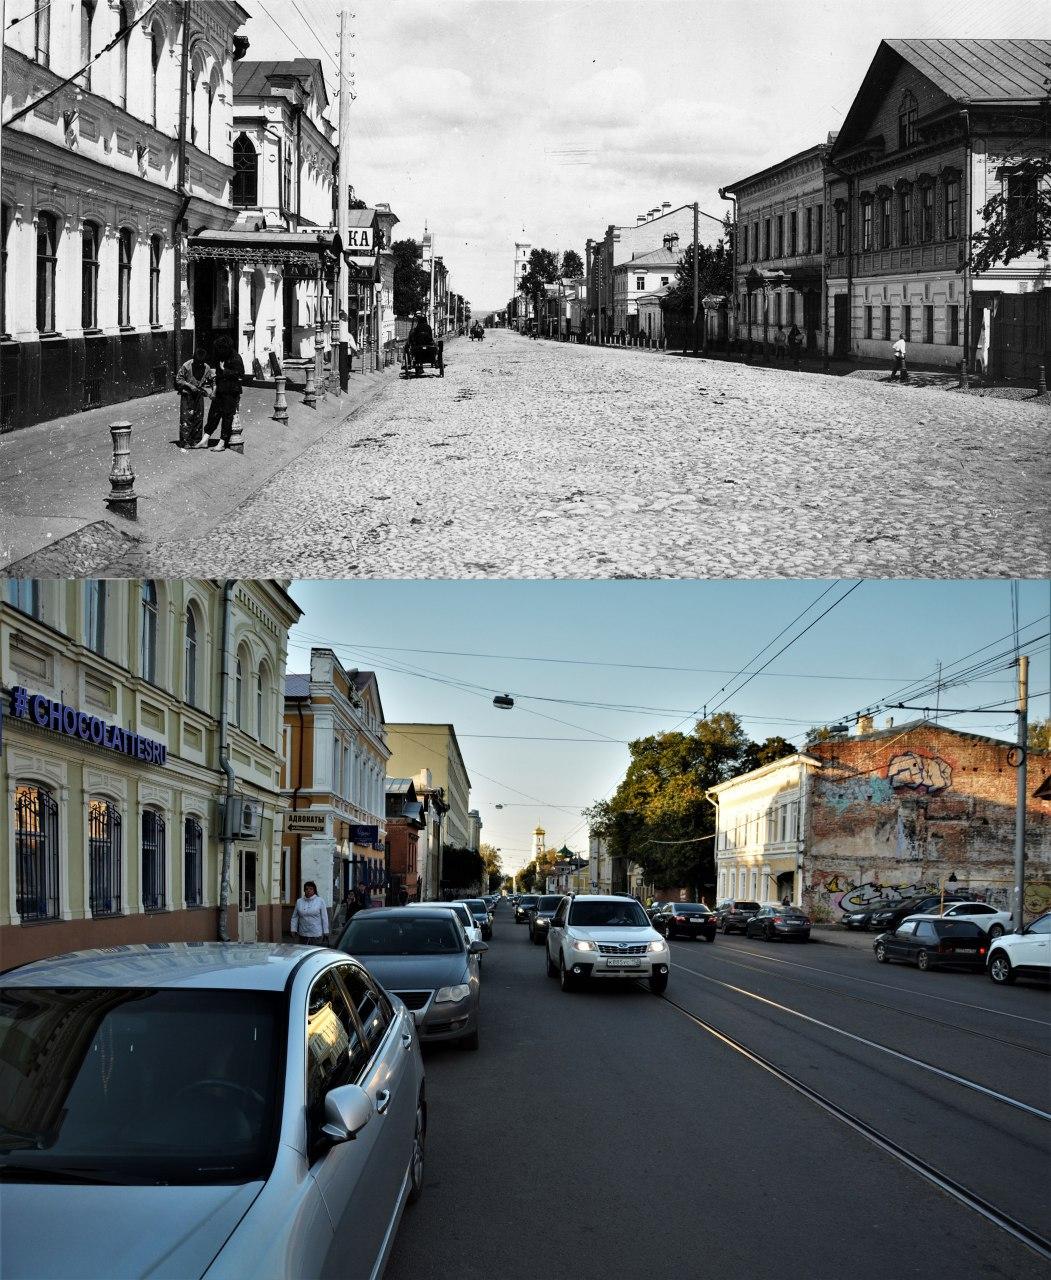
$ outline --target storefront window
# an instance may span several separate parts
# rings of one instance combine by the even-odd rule
[[[16,911],[23,922],[57,919],[59,914],[58,886],[59,868],[58,825],[58,805],[51,793],[42,787],[30,784],[18,784],[15,790],[15,839]]]
[[[89,802],[89,853],[90,877],[89,901],[93,917],[116,915],[121,913],[121,817],[115,805],[109,800],[92,798]]]
[[[187,817],[184,826],[184,887],[185,903],[187,907],[197,907],[203,905],[203,832],[201,824],[196,818]]]
[[[167,909],[166,889],[165,836],[165,824],[163,816],[156,811],[147,809],[142,814],[141,852],[142,904],[145,911],[158,911]]]

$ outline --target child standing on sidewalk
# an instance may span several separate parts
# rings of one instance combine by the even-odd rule
[[[175,380],[175,388],[180,394],[179,450],[183,452],[196,446],[202,435],[204,420],[204,401],[211,398],[215,378],[213,369],[207,364],[205,352],[200,348],[196,348],[191,359],[181,365]]]

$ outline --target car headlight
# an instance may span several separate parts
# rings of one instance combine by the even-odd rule
[[[593,942],[585,940],[578,940],[573,942],[573,949],[582,952],[594,951],[596,948]]]
[[[470,992],[470,985],[465,983],[440,988],[435,995],[435,1003],[454,1002],[462,1001],[467,998]]]
[[[659,952],[667,950],[667,944],[662,938],[649,942],[649,950],[652,952]]]

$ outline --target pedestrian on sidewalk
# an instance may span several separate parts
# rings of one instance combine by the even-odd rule
[[[327,907],[323,899],[319,896],[316,883],[312,880],[304,883],[302,896],[296,902],[290,924],[293,940],[316,945],[328,945],[329,923]]]
[[[229,443],[233,428],[234,418],[239,409],[242,389],[242,382],[245,372],[243,361],[236,351],[232,340],[226,335],[221,335],[216,341],[214,349],[216,365],[215,380],[215,390],[205,426],[205,433],[198,447],[213,447],[217,451],[222,451]],[[217,445],[212,437],[216,427],[220,427],[221,437]]]
[[[788,337],[784,330],[782,325],[778,324],[774,337],[774,349],[775,359],[783,359],[787,353],[788,347]]]
[[[205,400],[211,398],[215,378],[213,369],[208,365],[205,351],[201,348],[196,348],[191,359],[185,362],[178,371],[175,381],[175,388],[180,394],[179,449],[183,452],[196,446],[201,438],[203,431]]]
[[[892,346],[893,364],[890,380],[896,380],[900,377],[901,383],[907,383],[909,380],[906,357],[906,341],[903,333],[899,333],[898,339]]]

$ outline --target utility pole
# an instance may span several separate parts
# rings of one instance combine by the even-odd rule
[[[1021,932],[1023,925],[1023,915],[1025,880],[1025,830],[1027,807],[1027,770],[1026,753],[1028,733],[1028,656],[1020,655],[1017,660],[1018,668],[1018,730],[1017,747],[1018,761],[1016,775],[1016,819],[1014,853],[1014,900],[1012,906],[1012,922],[1016,932]]]
[[[693,320],[693,355],[698,355],[698,333],[699,293],[699,265],[698,261],[699,225],[699,203],[695,201],[693,205],[693,256],[692,268],[693,302],[692,316]]]
[[[340,81],[338,131],[337,232],[345,253],[349,242],[349,192],[351,77],[350,62],[352,55],[351,48],[350,13],[344,9],[340,14]],[[346,260],[337,263],[337,306],[339,321],[339,385],[342,390],[347,390],[349,375],[349,269]]]

